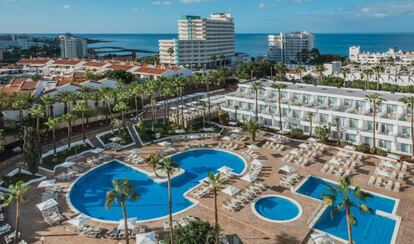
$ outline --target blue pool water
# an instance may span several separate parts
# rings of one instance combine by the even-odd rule
[[[268,219],[278,221],[287,221],[292,220],[298,216],[300,211],[298,206],[292,201],[286,198],[275,196],[269,196],[261,199],[256,202],[254,207],[258,214]]]
[[[87,173],[78,180],[73,186],[69,194],[70,201],[75,208],[86,215],[102,220],[117,221],[123,218],[121,209],[119,205],[113,206],[109,211],[104,208],[106,192],[112,188],[111,180],[115,179],[120,179],[127,178],[131,183],[135,185],[139,195],[139,200],[135,202],[127,201],[127,216],[130,218],[135,217],[142,221],[162,217],[168,215],[168,198],[167,183],[155,183],[146,175],[130,167],[116,161],[112,161]],[[230,153],[217,150],[202,149],[198,150],[187,151],[173,156],[172,159],[177,162],[180,168],[183,168],[186,172],[172,180],[172,198],[173,212],[177,212],[190,207],[193,203],[182,195],[191,188],[198,184],[200,180],[206,177],[209,172],[215,172],[224,165],[234,169],[233,172],[238,174],[242,172],[245,166],[243,160],[237,156]]]
[[[353,238],[355,243],[372,244],[389,244],[391,241],[396,222],[395,220],[375,214],[376,209],[388,213],[392,213],[396,203],[394,200],[376,195],[372,195],[374,196],[365,202],[367,206],[373,210],[371,214],[363,214],[356,207],[351,207],[351,211],[355,216],[358,221],[356,225],[352,225]],[[345,210],[341,210],[333,219],[329,216],[332,209],[328,208],[317,221],[314,228],[328,233],[346,240],[348,239]],[[298,193],[317,199],[322,200],[322,194],[329,192],[324,185],[334,185],[333,183],[314,177],[310,177],[297,191]],[[354,199],[355,201],[360,203],[359,201]]]

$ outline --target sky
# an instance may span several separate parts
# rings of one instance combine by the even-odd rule
[[[214,12],[228,12],[233,14],[237,33],[272,33],[294,31],[308,31],[318,33],[357,33],[414,32],[414,0],[160,0],[16,0],[0,0],[0,33],[62,33],[66,32],[79,33],[177,33],[177,18],[187,14],[205,16]]]

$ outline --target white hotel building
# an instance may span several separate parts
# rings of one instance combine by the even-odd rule
[[[270,60],[275,62],[288,64],[293,63],[299,63],[297,54],[305,49],[309,51],[314,48],[314,37],[312,33],[306,32],[294,32],[290,33],[281,33],[278,35],[268,35],[268,56]]]
[[[281,90],[282,126],[283,130],[289,131],[293,128],[300,128],[306,133],[310,132],[309,111],[314,114],[312,123],[313,133],[317,125],[331,125],[330,139],[337,139],[335,121],[339,118],[341,139],[357,145],[363,143],[372,144],[372,132],[373,122],[371,104],[364,98],[371,92],[356,89],[338,88],[300,84],[285,83],[289,88]],[[410,123],[409,112],[404,104],[398,101],[404,94],[395,94],[384,92],[378,92],[386,101],[377,109],[376,128],[376,146],[385,150],[398,153],[409,154],[412,149],[410,133]],[[225,96],[225,103],[221,109],[229,113],[230,119],[235,120],[237,108],[237,121],[243,122],[255,118],[255,93],[250,87],[252,82],[240,84],[236,92],[230,93]],[[278,94],[277,90],[271,88],[272,82],[267,80],[262,82],[264,89],[259,92],[259,120],[262,125],[272,128],[279,129],[279,117],[277,99]]]
[[[166,40],[159,40],[159,48],[160,62],[164,64],[177,66],[182,65],[189,67],[200,68],[213,64],[212,57],[217,57],[216,63],[222,54],[226,60],[230,60],[235,54],[235,39],[233,18],[231,14],[223,13],[215,13],[206,18],[202,18],[198,16],[185,16],[178,20],[178,39]]]
[[[381,60],[386,63],[388,59],[391,58],[393,59],[395,64],[404,65],[410,65],[414,63],[414,52],[405,52],[401,50],[390,49],[386,52],[381,52],[383,53],[377,52],[373,53],[369,52],[362,52],[360,46],[353,46],[349,48],[349,57],[350,61],[355,62],[362,64],[366,64],[373,65],[380,64]]]

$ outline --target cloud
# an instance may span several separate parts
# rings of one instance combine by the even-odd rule
[[[153,1],[152,4],[157,5],[170,5],[173,3],[170,1]]]
[[[141,9],[136,8],[132,8],[131,11],[134,12],[144,12],[145,10],[141,8]]]
[[[367,17],[380,18],[396,16],[407,15],[414,15],[414,5],[412,0],[396,0],[392,1],[384,1],[366,5],[364,5],[355,11],[356,12],[355,17]]]
[[[68,4],[65,5],[61,8],[66,9],[68,9],[72,6]]]
[[[261,9],[265,8],[266,6],[266,4],[262,2],[261,1],[258,5],[258,8]]]

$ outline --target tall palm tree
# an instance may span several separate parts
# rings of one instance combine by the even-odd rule
[[[20,127],[21,129],[23,128],[24,112],[23,114],[24,109],[30,108],[29,107],[33,100],[33,96],[31,94],[22,92],[20,93],[15,93],[12,98],[12,108],[18,110],[19,112],[19,121]]]
[[[341,138],[340,125],[340,121],[339,117],[336,117],[335,120],[335,124],[337,132],[337,143],[338,147],[340,145],[340,141],[342,137]]]
[[[153,154],[150,154],[146,160],[149,165],[153,168],[154,174],[158,176],[157,171],[158,164],[160,163],[161,159],[160,155],[156,153],[151,153]]]
[[[85,131],[85,114],[88,110],[88,106],[86,101],[82,100],[75,106],[74,111],[80,113],[81,117],[82,136],[82,137],[84,144],[86,140]]]
[[[260,130],[261,127],[259,123],[255,120],[250,119],[249,121],[242,126],[243,130],[244,130],[250,133],[251,134],[251,138],[253,142],[255,141],[256,137],[256,132]]]
[[[340,179],[338,185],[330,186],[326,185],[327,189],[331,192],[322,195],[323,199],[325,205],[331,207],[331,218],[333,218],[337,213],[343,209],[345,209],[346,215],[347,224],[348,232],[348,243],[353,243],[352,232],[352,225],[357,223],[357,219],[351,212],[351,207],[357,208],[363,213],[368,213],[372,211],[368,206],[361,202],[365,202],[371,195],[361,190],[359,186],[356,186],[355,189],[352,189],[351,184],[351,179],[349,175],[345,177]],[[340,200],[340,202],[336,203],[337,200]],[[357,199],[358,201],[353,200]]]
[[[309,136],[312,137],[312,133],[313,125],[312,125],[314,114],[313,112],[308,112],[307,116],[309,120],[310,126]]]
[[[410,95],[408,95],[403,97],[399,100],[399,101],[405,104],[410,111],[411,116],[410,123],[411,136],[412,146],[412,157],[414,157],[414,96]]]
[[[52,130],[53,143],[53,147],[54,155],[56,155],[56,130],[58,127],[60,123],[60,118],[56,117],[49,117],[46,123],[44,124],[49,127],[48,128]]]
[[[259,91],[263,89],[263,87],[260,81],[253,81],[251,87],[252,91],[256,92],[255,93],[255,118],[257,122],[258,120],[258,103]]]
[[[180,125],[183,127],[185,126],[184,119],[184,110],[183,95],[183,91],[185,86],[187,82],[187,79],[180,77],[176,76],[178,77],[175,77],[174,83],[177,87],[179,92],[180,101],[181,119],[182,124]]]
[[[108,120],[108,124],[112,119],[112,102],[114,99],[114,89],[106,87],[104,87],[99,90],[101,94],[103,99],[105,102],[107,108]]]
[[[282,63],[278,63],[274,65],[274,68],[278,75],[280,77],[284,76],[286,73],[286,66]]]
[[[3,111],[9,108],[10,104],[10,97],[4,92],[0,92],[0,127],[2,127],[4,123],[3,118]]]
[[[77,102],[79,95],[78,97],[78,93],[74,92],[72,92],[68,94],[68,99],[70,102],[68,104],[68,112],[71,112],[74,108]]]
[[[224,55],[220,55],[218,58],[221,64],[222,68],[224,68],[224,64],[225,60],[226,59]]]
[[[211,171],[208,175],[208,180],[204,182],[210,189],[212,189],[214,196],[214,210],[215,214],[214,216],[216,236],[215,235],[216,240],[215,243],[218,244],[219,232],[218,213],[217,194],[222,188],[223,186],[221,182],[221,180],[222,176],[220,172],[216,174],[215,174],[212,172]]]
[[[157,93],[158,89],[158,85],[156,80],[152,79],[149,79],[145,84],[146,90],[146,94],[149,96],[150,100],[151,107],[152,121],[151,119],[152,126],[152,130],[154,130],[155,124],[157,119],[155,107],[156,103],[156,99],[155,97]]]
[[[62,116],[64,121],[67,122],[67,138],[68,142],[67,144],[69,149],[71,148],[71,144],[72,128],[72,121],[76,119],[78,117],[73,113],[67,113]]]
[[[16,220],[15,235],[14,244],[16,244],[19,242],[20,220],[20,204],[25,201],[25,194],[30,190],[30,186],[28,185],[24,185],[23,181],[20,180],[14,184],[9,186],[9,192],[5,193],[5,200],[4,205],[8,206],[12,204],[14,202],[16,202]]]
[[[135,111],[137,117],[139,113],[138,98],[142,93],[140,85],[136,80],[129,85],[129,92],[134,99]]]
[[[214,67],[216,67],[217,61],[217,56],[215,55],[213,55],[209,57],[210,61],[214,64]]]
[[[48,94],[41,96],[40,98],[40,102],[45,108],[46,114],[46,118],[50,117],[54,117],[54,105],[56,101],[56,100],[55,96]]]
[[[384,101],[386,101],[382,96],[377,93],[371,93],[373,94],[366,95],[366,100],[371,103],[371,106],[373,114],[373,126],[372,130],[373,138],[373,148],[376,149],[376,113],[377,107],[381,106]]]
[[[298,69],[300,80],[302,83],[303,73],[305,70],[306,72],[306,68],[303,66],[299,66]]]
[[[64,91],[60,91],[56,96],[57,100],[62,103],[63,103],[64,107],[64,114],[68,113],[68,105],[72,100],[71,101],[72,97],[70,94],[74,92],[68,91],[62,90]]]
[[[171,175],[173,175],[178,169],[178,167],[176,163],[170,158],[164,158],[164,159],[160,161],[157,167],[158,170],[162,170],[167,176],[168,184],[168,196],[169,214],[169,218],[170,236],[171,244],[175,243],[174,242],[172,216],[172,200],[171,179]]]
[[[348,74],[350,73],[350,69],[346,67],[342,67],[340,71],[343,77],[343,87],[348,87],[346,86],[347,82],[346,79]]]
[[[105,208],[109,210],[112,205],[119,203],[121,207],[124,219],[124,225],[125,239],[127,244],[129,243],[129,238],[127,213],[126,209],[125,200],[137,201],[139,199],[139,195],[135,188],[135,186],[126,179],[122,180],[113,180],[112,183],[113,187],[111,191],[107,191],[106,195]]]
[[[287,88],[287,85],[279,82],[275,83],[274,82],[271,86],[272,88],[277,90],[278,92],[278,103],[279,121],[279,129],[282,130],[282,117],[281,100],[281,90]]]
[[[211,110],[210,95],[210,86],[213,81],[212,76],[213,75],[209,73],[207,74],[204,73],[202,76],[202,82],[206,87],[207,100],[208,116],[209,121],[210,119]]]
[[[174,94],[171,82],[171,80],[166,78],[167,79],[161,79],[161,92],[164,97],[164,101],[163,105],[164,109],[164,124],[168,123],[169,121],[169,103],[167,102],[167,98],[173,96]]]
[[[377,65],[373,67],[373,71],[376,73],[377,85],[377,90],[381,89],[380,88],[380,76],[383,71],[384,73],[384,67],[380,65]]]
[[[363,70],[362,69],[362,74],[366,75],[365,76],[365,90],[369,89],[369,81],[372,74],[372,69],[367,68]]]
[[[122,132],[122,136],[123,140],[125,140],[126,132],[126,121],[125,114],[129,107],[128,107],[127,103],[121,100],[119,101],[118,101],[114,107],[114,111],[119,112],[121,112],[122,126],[123,127]]]
[[[43,116],[44,114],[44,110],[43,106],[39,104],[36,104],[31,108],[30,112],[36,119],[36,128],[37,144],[38,148],[39,156],[41,155],[41,141],[40,124],[40,120]]]
[[[315,68],[315,69],[319,76],[319,82],[322,86],[324,82],[324,73],[326,70],[325,66],[323,65],[317,65]]]
[[[235,121],[238,122],[238,112],[239,106],[235,105],[234,107],[235,113]]]

